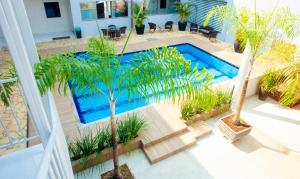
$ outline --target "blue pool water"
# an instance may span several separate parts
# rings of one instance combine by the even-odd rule
[[[238,72],[238,68],[237,67],[226,62],[221,59],[210,54],[190,44],[180,44],[172,46],[176,48],[186,59],[191,61],[192,68],[198,65],[199,71],[205,68],[209,70],[214,76],[214,83],[216,83],[230,79],[236,76]],[[80,96],[75,93],[73,97],[74,102],[76,106],[79,117],[82,123],[86,124],[109,116],[110,115],[109,104],[106,98],[100,94],[91,96]],[[128,102],[126,94],[123,96],[119,97],[116,106],[116,112],[117,114],[128,111],[147,105],[147,102],[142,98],[129,101]],[[128,53],[123,55],[123,60],[129,60],[133,58],[138,52]],[[78,58],[87,58],[87,56],[84,52],[76,54]]]

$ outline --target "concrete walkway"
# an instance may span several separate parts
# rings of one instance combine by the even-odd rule
[[[287,121],[280,121],[280,115],[286,115],[285,119],[290,116],[297,117],[292,113],[300,111],[288,110],[289,114],[282,114],[282,111],[287,109],[276,109],[276,114],[273,108],[262,108],[271,103],[265,103],[258,101],[256,95],[247,100],[244,111],[242,115],[247,117],[247,119],[254,127],[250,134],[239,141],[232,144],[227,141],[218,130],[216,126],[217,119],[210,120],[208,124],[214,128],[213,133],[202,140],[199,140],[195,146],[174,156],[153,165],[150,165],[142,151],[138,150],[126,155],[122,155],[120,158],[121,163],[127,163],[137,179],[141,178],[146,179],[170,179],[198,179],[200,178],[207,179],[215,178],[224,179],[296,179],[300,178],[300,156],[292,152],[286,147],[281,144],[284,140],[289,139],[286,143],[293,143],[298,142],[299,136],[292,132],[292,127],[296,131],[297,124]],[[108,161],[103,164],[90,169],[78,174],[76,178],[99,178],[99,174],[107,170],[112,169],[112,162]],[[282,122],[290,123],[290,125],[285,124],[281,130],[278,129]],[[263,113],[257,109],[262,109],[266,110],[272,113]],[[287,134],[279,138],[283,132]],[[267,122],[260,122],[265,119]],[[277,105],[270,105],[274,107]],[[300,132],[298,129],[298,135]]]
[[[269,98],[265,101],[261,101],[257,99],[257,96],[254,96],[247,100],[245,107],[242,114],[249,123],[283,145],[289,149],[300,154],[300,139],[299,141],[300,133],[300,105],[298,105],[292,109],[291,108],[283,107],[279,106],[277,102]]]

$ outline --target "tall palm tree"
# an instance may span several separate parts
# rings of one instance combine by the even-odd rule
[[[119,168],[118,153],[118,143],[116,135],[116,104],[120,96],[126,94],[129,100],[133,98],[140,97],[147,99],[153,98],[156,100],[160,100],[163,94],[163,99],[172,99],[174,103],[176,97],[184,97],[188,95],[193,95],[195,91],[210,82],[212,76],[205,69],[200,72],[196,68],[191,69],[190,61],[185,60],[183,56],[174,48],[161,47],[161,49],[155,48],[139,54],[129,61],[122,61],[122,57],[129,39],[129,35],[123,48],[121,55],[117,55],[113,44],[108,40],[101,38],[90,38],[87,47],[88,60],[79,60],[75,58],[74,54],[70,53],[63,55],[57,55],[43,60],[39,63],[35,65],[35,75],[42,95],[50,89],[54,89],[56,84],[58,84],[60,91],[64,91],[65,95],[69,86],[68,83],[71,83],[71,91],[78,93],[83,91],[89,95],[100,94],[104,95],[110,104],[110,116],[113,150],[114,178],[122,178]]]
[[[256,0],[255,5],[254,12],[247,10],[247,13],[244,12],[245,8],[238,10],[234,7],[228,6],[217,6],[212,9],[208,14],[204,25],[207,25],[212,17],[216,16],[216,17],[221,24],[225,20],[230,24],[230,28],[235,32],[238,26],[240,38],[243,44],[247,44],[249,46],[250,60],[249,58],[250,63],[249,70],[243,83],[242,90],[235,112],[234,121],[235,126],[240,124],[240,115],[242,107],[244,103],[245,98],[248,84],[255,60],[266,51],[271,44],[273,40],[281,40],[291,39],[295,37],[299,34],[300,28],[299,21],[299,17],[291,12],[288,8],[275,8],[270,12],[258,12],[256,6]],[[243,19],[241,14],[247,14],[248,21]]]

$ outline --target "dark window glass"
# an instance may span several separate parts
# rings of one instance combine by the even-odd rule
[[[160,7],[161,9],[165,9],[166,7],[167,2],[166,1],[168,0],[160,0]]]
[[[59,3],[57,2],[45,2],[44,5],[47,18],[52,18],[61,17],[59,6]]]
[[[100,2],[102,3],[97,3],[96,6],[97,12],[97,16],[98,20],[100,18],[105,18],[105,11],[104,2]]]

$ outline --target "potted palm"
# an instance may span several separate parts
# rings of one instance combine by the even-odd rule
[[[278,39],[293,38],[299,34],[299,17],[291,12],[289,9],[283,8],[277,8],[270,12],[258,12],[255,6],[255,11],[249,13],[249,20],[243,25],[241,19],[237,17],[242,13],[243,9],[239,10],[229,6],[216,6],[208,14],[205,24],[207,25],[212,16],[217,15],[220,23],[225,19],[231,24],[232,28],[242,24],[243,33],[243,38],[247,43],[244,54],[243,63],[249,64],[247,70],[240,70],[239,75],[245,76],[245,79],[236,86],[235,90],[239,90],[241,86],[241,93],[237,101],[236,108],[232,114],[221,119],[218,124],[220,129],[225,137],[233,142],[246,135],[251,131],[252,127],[243,120],[241,120],[241,111],[243,106],[247,91],[248,84],[253,67],[255,61],[266,49],[274,39]]]
[[[234,47],[235,52],[239,53],[243,53],[247,42],[247,39],[244,38],[245,36],[244,32],[245,34],[244,28],[247,24],[249,22],[250,16],[250,11],[246,8],[242,8],[242,9],[237,15],[238,20],[239,18],[240,23],[236,24],[235,34],[235,38]]]
[[[184,31],[186,30],[187,22],[186,20],[189,15],[191,12],[190,8],[191,8],[192,5],[188,2],[183,3],[179,2],[177,2],[176,5],[176,9],[179,14],[179,20],[178,25],[179,31]]]
[[[143,22],[147,17],[147,11],[145,5],[144,7],[144,3],[141,5],[137,4],[139,3],[134,3],[133,11],[134,13],[134,19],[136,32],[138,35],[142,35],[144,34],[145,24],[144,26]]]
[[[87,48],[88,60],[79,61],[72,53],[61,55],[57,55],[47,60],[43,60],[38,64],[35,65],[35,74],[42,94],[48,90],[54,88],[56,83],[60,83],[59,87],[65,91],[69,87],[68,83],[71,83],[71,91],[83,89],[86,95],[103,94],[107,98],[102,100],[108,100],[110,105],[110,124],[112,139],[113,162],[114,166],[112,178],[122,178],[120,171],[118,152],[118,139],[116,133],[116,104],[118,104],[118,97],[123,94],[128,94],[128,100],[133,96],[139,96],[148,99],[153,98],[156,100],[161,100],[161,91],[164,91],[164,99],[172,99],[176,102],[175,98],[179,95],[183,97],[187,94],[190,96],[202,86],[201,81],[206,82],[210,80],[210,74],[205,70],[199,72],[196,68],[192,69],[189,61],[185,60],[183,56],[174,48],[163,47],[162,49],[155,48],[137,55],[132,60],[125,62],[121,61],[132,32],[132,28],[122,49],[121,55],[117,55],[114,45],[109,41],[101,37],[96,39],[96,37],[89,39]],[[143,13],[143,6],[139,12]],[[126,69],[122,64],[126,63]]]
[[[244,29],[240,28],[236,30],[235,36],[234,47],[234,51],[238,53],[243,53],[245,48],[245,43],[246,43],[243,38],[243,30]]]

